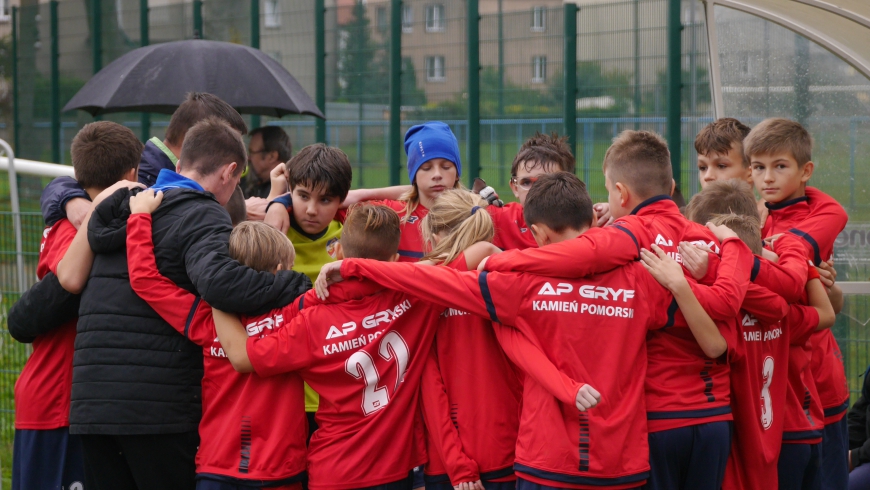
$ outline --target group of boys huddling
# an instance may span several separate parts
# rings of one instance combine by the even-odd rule
[[[806,185],[813,171],[810,134],[796,122],[770,118],[751,130],[734,119],[719,119],[703,129],[696,139],[702,188],[682,212],[675,201],[670,155],[663,139],[650,131],[625,131],[614,140],[602,163],[608,202],[593,205],[585,185],[574,174],[574,158],[564,138],[537,134],[522,146],[511,167],[511,188],[519,202],[497,207],[462,187],[458,143],[447,125],[433,121],[410,128],[405,139],[410,186],[351,191],[351,167],[342,150],[319,144],[306,147],[274,171],[266,222],[244,221],[244,202],[236,189],[245,166],[244,123],[227,104],[208,94],[192,94],[173,117],[166,140],[141,144],[130,130],[112,122],[89,123],[75,137],[71,150],[76,179],[52,182],[42,200],[47,223],[38,266],[39,282],[23,296],[9,322],[10,333],[35,347],[16,388],[15,488],[62,488],[109,489],[409,489],[607,488],[696,489],[845,488],[850,468],[844,415],[850,398],[839,350],[830,330],[842,300],[830,262],[834,239],[846,224],[846,212],[832,198]],[[63,217],[72,198],[92,200],[84,217]],[[156,171],[143,191],[140,160]]]

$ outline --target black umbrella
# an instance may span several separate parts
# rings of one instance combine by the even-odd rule
[[[93,76],[65,106],[64,111],[80,109],[95,115],[117,112],[150,112],[172,114],[190,91],[211,93],[221,98],[242,113],[281,117],[287,114],[306,114],[324,118],[322,113],[297,81],[283,66],[261,51],[250,47],[224,42],[200,40],[186,40],[148,46],[136,49],[115,60]]]

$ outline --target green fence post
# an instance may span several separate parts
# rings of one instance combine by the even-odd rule
[[[315,66],[316,104],[323,114],[326,114],[325,102],[326,102],[326,72],[325,60],[326,56],[325,37],[325,5],[324,0],[315,0]],[[316,120],[316,141],[322,143],[326,143],[326,120],[318,118]]]
[[[478,4],[478,0],[467,0],[467,41],[468,63],[468,102],[467,159],[469,188],[475,178],[479,177],[480,171],[480,85],[479,37],[480,19]]]
[[[577,141],[576,113],[577,81],[577,22],[578,6],[573,3],[567,3],[563,5],[564,13],[564,91],[565,97],[563,119],[564,133],[568,138],[569,145],[573,154],[576,155]]]
[[[140,0],[140,46],[148,46],[150,43],[149,33],[150,35],[148,0]],[[143,142],[147,141],[150,137],[150,123],[151,125],[150,113],[144,112],[141,115],[141,138]]]
[[[402,65],[401,48],[402,24],[402,0],[391,0],[390,52],[390,110],[389,133],[389,167],[390,185],[399,185],[401,170],[402,141],[401,132],[401,74]]]
[[[51,139],[52,159],[53,163],[61,163],[61,146],[60,135],[61,125],[60,116],[61,112],[60,103],[59,70],[58,62],[59,56],[58,27],[58,4],[56,0],[49,1],[50,13],[50,98],[51,120]]]
[[[682,86],[681,47],[682,26],[681,21],[681,0],[669,0],[667,28],[668,50],[668,84],[667,91],[668,95],[667,118],[667,141],[671,156],[672,170],[677,187],[680,188],[681,176],[681,90]]]
[[[251,19],[251,47],[260,50],[260,0],[251,0],[251,9],[250,13]],[[251,115],[251,129],[258,128],[261,124],[261,119],[259,115]]]
[[[92,12],[92,41],[93,73],[96,74],[102,69],[102,58],[103,54],[102,45],[102,0],[91,0]],[[102,120],[101,116],[95,116],[93,120]]]
[[[204,39],[203,28],[202,5],[203,2],[200,0],[193,0],[193,16],[194,30],[193,35],[194,39]]]
[[[18,71],[18,38],[19,34],[18,19],[19,7],[16,6],[12,8],[12,59],[13,105],[13,138],[14,150],[17,154],[21,151],[20,140],[20,119]]]

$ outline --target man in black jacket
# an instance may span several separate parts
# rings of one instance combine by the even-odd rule
[[[197,430],[201,414],[201,380],[203,373],[201,349],[177,333],[131,290],[128,278],[125,245],[130,191],[125,189],[115,193],[95,209],[88,225],[88,240],[95,257],[88,282],[82,294],[74,358],[70,432],[82,435],[89,488],[100,490],[135,489],[190,489],[194,487],[194,458],[198,441]],[[228,241],[231,230],[230,218],[222,207],[230,198],[239,181],[247,156],[240,134],[217,118],[209,118],[192,127],[185,138],[177,173],[166,168],[159,173],[153,188],[164,192],[164,200],[153,216],[154,250],[159,271],[182,288],[199,295],[215,308],[255,314],[289,303],[311,286],[306,276],[286,270],[275,275],[246,268],[228,257]]]

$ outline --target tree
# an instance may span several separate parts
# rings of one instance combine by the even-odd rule
[[[365,4],[358,0],[353,7],[351,21],[343,27],[340,35],[339,50],[338,74],[342,98],[350,102],[361,103],[387,103],[389,93],[383,82],[387,77],[386,61],[385,56],[376,57],[376,51],[385,47],[374,42],[371,38],[370,20],[366,16]]]

